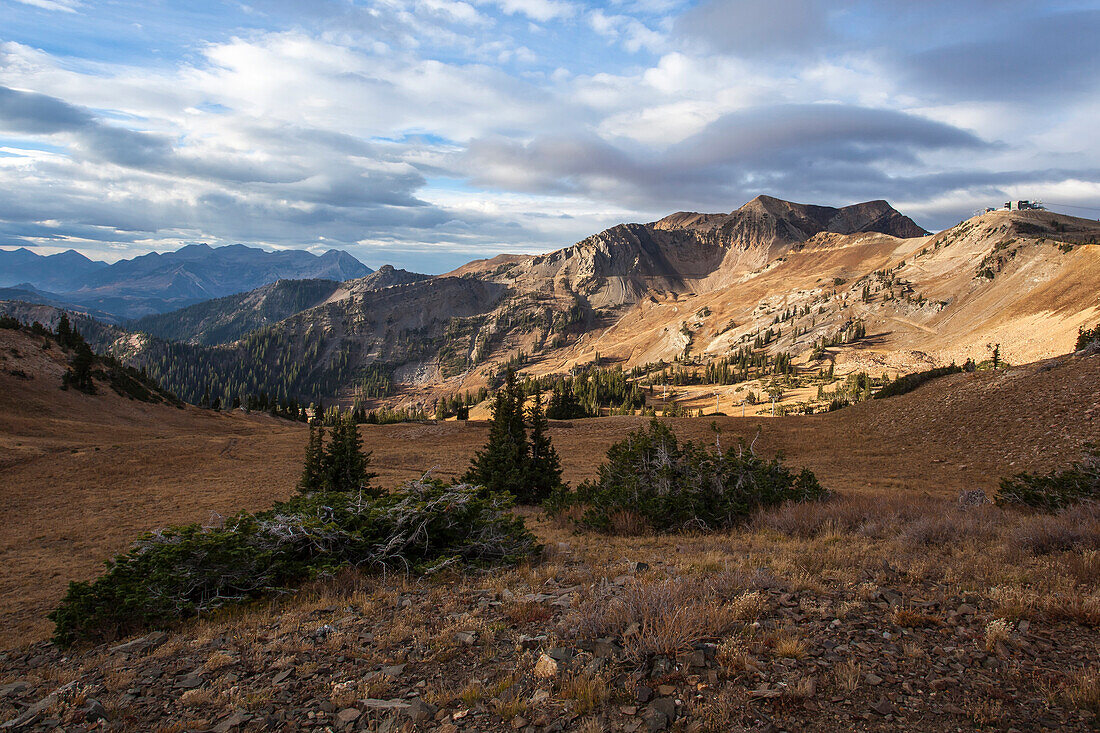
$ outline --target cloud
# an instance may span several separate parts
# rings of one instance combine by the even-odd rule
[[[1037,18],[1017,17],[1011,29],[994,37],[940,46],[895,61],[895,68],[905,79],[941,99],[994,100],[1022,102],[1057,99],[1097,92],[1100,88],[1100,55],[1097,51],[1097,40],[1100,36],[1100,10],[1056,14]]]
[[[781,193],[794,190],[843,192],[873,198],[880,197],[888,179],[883,167],[893,164],[915,166],[924,152],[946,150],[975,151],[988,145],[974,134],[938,122],[898,112],[843,105],[781,105],[730,112],[684,140],[660,152],[647,147],[620,148],[594,136],[571,138],[544,136],[523,144],[501,139],[473,140],[461,164],[477,183],[487,187],[553,194],[580,194],[604,198],[647,210],[710,204],[726,209],[737,197],[764,192]],[[888,185],[896,193],[904,183],[902,179]]]
[[[454,263],[454,257],[559,247],[620,221],[654,219],[674,209],[727,210],[760,193],[827,205],[887,196],[931,217],[931,227],[985,199],[1042,198],[1046,191],[1076,192],[1078,204],[1100,180],[1100,154],[1090,144],[1100,104],[1097,9],[1086,0],[926,0],[701,0],[619,0],[588,6],[569,0],[251,0],[247,12],[201,3],[182,15],[163,3],[119,3],[111,20],[139,30],[122,41],[92,14],[56,13],[42,24],[42,4],[80,7],[69,0],[37,0],[38,8],[13,4],[0,48],[0,245],[44,243],[131,253],[196,241],[294,246],[344,246],[362,255]]]
[[[77,0],[15,0],[18,2],[31,6],[46,10],[55,11],[60,11],[72,13],[76,12],[76,8],[80,7],[82,3]]]
[[[536,21],[544,23],[554,20],[566,19],[575,16],[578,9],[574,3],[563,0],[490,0],[495,4],[500,7],[503,12],[509,15],[522,14]]]

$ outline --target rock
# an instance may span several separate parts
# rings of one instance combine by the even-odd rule
[[[543,652],[538,659],[534,668],[534,675],[539,678],[544,679],[550,679],[557,676],[559,669],[558,662],[548,655]]]
[[[19,696],[28,689],[28,684],[24,681],[18,681],[0,686],[0,699],[6,698],[10,696],[18,697]]]
[[[419,698],[412,698],[404,712],[406,716],[415,722],[421,722],[431,720],[435,715],[438,709],[433,705]]]
[[[403,711],[410,707],[410,704],[403,701],[395,699],[391,700],[387,700],[368,698],[358,701],[365,707],[369,709],[388,711]]]
[[[452,638],[457,642],[463,645],[470,646],[475,644],[477,637],[475,633],[462,631],[458,631],[453,634]]]
[[[971,604],[963,603],[958,608],[956,611],[957,615],[973,615],[977,613],[977,609]]]
[[[89,699],[82,710],[86,722],[90,723],[94,723],[101,720],[109,720],[108,714],[104,706],[97,700],[93,699]]]
[[[362,712],[356,708],[346,708],[336,713],[335,720],[336,724],[341,727],[348,726],[359,718]]]
[[[677,688],[673,685],[669,685],[665,684],[663,685],[659,685],[657,690],[660,695],[665,696],[670,696],[676,694]]]
[[[882,684],[883,678],[873,673],[866,674],[865,680],[869,685],[876,686]]]
[[[150,651],[164,643],[168,637],[166,633],[157,631],[139,638],[110,648],[111,653],[119,653],[132,654]]]
[[[550,692],[540,689],[533,694],[529,700],[529,704],[533,705],[537,705],[544,702],[550,698]]]
[[[667,717],[658,711],[650,709],[645,716],[645,721],[647,728],[650,733],[656,733],[667,728],[669,724]]]
[[[403,673],[406,666],[405,664],[397,664],[399,665],[386,666],[382,667],[381,674],[386,677],[391,678],[399,677]]]
[[[524,728],[528,723],[527,719],[521,716],[517,716],[511,720],[511,725],[513,729],[518,730]]]
[[[555,648],[549,649],[547,653],[551,658],[560,663],[567,663],[573,659],[574,655],[573,650],[565,647],[559,647]]]
[[[653,691],[650,687],[643,685],[636,687],[636,694],[635,698],[638,704],[644,704],[653,698]]]
[[[226,733],[243,725],[250,719],[250,716],[237,712],[235,712],[210,729],[214,733]]]
[[[649,710],[654,710],[660,712],[670,723],[675,721],[676,717],[676,701],[671,697],[658,697],[651,702],[649,706]]]
[[[519,647],[523,650],[530,650],[538,648],[545,642],[546,642],[548,637],[544,635],[533,636],[521,635],[519,641]]]
[[[272,684],[280,684],[286,680],[294,672],[294,668],[288,668],[283,670],[276,674],[272,680]]]
[[[192,672],[176,682],[176,687],[184,690],[193,689],[201,686],[204,680],[196,673]]]
[[[886,698],[882,697],[875,703],[871,705],[871,709],[884,716],[898,713],[896,706]]]

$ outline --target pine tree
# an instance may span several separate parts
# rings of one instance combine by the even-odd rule
[[[62,312],[58,324],[57,331],[58,343],[65,348],[71,348],[72,344],[72,332],[67,313]]]
[[[549,497],[554,490],[562,486],[562,470],[559,457],[552,443],[548,432],[549,424],[542,408],[541,394],[536,392],[534,402],[528,411],[528,418],[530,422],[528,479],[526,485],[528,496],[519,498],[525,502],[538,503]]]
[[[325,484],[324,449],[324,427],[320,420],[312,420],[309,426],[309,438],[306,448],[302,474],[297,489],[304,494],[310,494],[323,490]]]
[[[94,363],[94,355],[87,343],[81,339],[76,345],[76,351],[63,378],[62,389],[71,387],[89,394],[94,394],[96,390],[92,376],[92,367]],[[70,335],[72,339],[73,331]]]
[[[494,492],[507,491],[521,498],[526,495],[526,481],[528,474],[528,454],[523,412],[523,395],[516,381],[514,370],[509,369],[506,374],[505,385],[495,393],[492,406],[489,438],[484,448],[476,453],[462,481],[483,486]]]
[[[348,492],[356,492],[361,490],[365,493],[375,495],[378,491],[370,486],[370,481],[378,475],[368,471],[370,460],[370,451],[363,452],[358,427],[350,415],[336,418],[332,429],[330,441],[323,459],[325,479],[325,488],[331,491]]]

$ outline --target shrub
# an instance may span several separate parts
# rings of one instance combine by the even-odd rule
[[[1001,480],[1000,488],[995,498],[997,505],[1016,505],[1025,506],[1049,512],[1054,512],[1071,505],[1086,501],[1100,501],[1100,451],[1092,446],[1084,458],[1067,469],[1051,472],[1045,475],[1022,473]]]
[[[1087,347],[1094,342],[1100,342],[1100,323],[1093,328],[1089,329],[1080,328],[1075,348],[1075,351],[1079,351]]]
[[[780,456],[766,462],[744,447],[717,453],[687,441],[681,445],[668,427],[654,419],[646,430],[634,431],[623,441],[611,447],[595,481],[586,481],[573,493],[558,491],[546,505],[550,514],[559,514],[576,507],[583,511],[578,521],[582,526],[610,532],[614,517],[628,511],[640,515],[653,530],[663,532],[693,529],[712,530],[734,526],[759,508],[784,502],[820,499],[826,495],[813,473],[805,469],[796,475],[782,465]]]
[[[230,604],[285,592],[294,584],[346,566],[430,573],[452,566],[484,566],[515,563],[539,549],[521,519],[511,513],[512,498],[463,484],[446,487],[439,482],[415,481],[383,497],[333,491],[298,496],[258,514],[240,513],[222,527],[178,526],[146,534],[130,550],[108,563],[108,571],[93,582],[71,583],[66,597],[50,617],[56,624],[54,640],[61,645],[112,638],[151,626],[161,626]]]

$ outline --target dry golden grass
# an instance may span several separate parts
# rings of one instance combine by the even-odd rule
[[[1070,705],[1076,708],[1090,711],[1096,715],[1100,715],[1100,669],[1081,670],[1073,675],[1061,690],[1061,697]]]
[[[558,682],[555,692],[558,698],[572,703],[574,711],[580,715],[584,715],[603,706],[608,699],[610,689],[607,678],[601,676],[581,672],[567,675]]]
[[[1100,372],[1093,361],[1071,360],[1055,369],[1023,368],[1000,374],[980,373],[928,385],[914,394],[818,416],[767,420],[756,447],[764,456],[782,448],[790,464],[814,469],[824,485],[843,494],[840,500],[773,511],[753,521],[750,530],[705,537],[576,537],[568,526],[531,519],[550,554],[549,562],[534,563],[488,580],[499,588],[522,582],[532,588],[554,576],[585,583],[622,573],[624,559],[661,559],[696,575],[756,572],[763,556],[793,589],[813,594],[858,580],[880,566],[884,555],[918,579],[934,579],[985,593],[997,586],[1009,620],[1030,612],[1100,623],[1100,603],[1095,585],[1099,546],[1083,546],[1097,536],[1096,524],[1059,517],[1041,521],[982,506],[964,513],[943,499],[966,487],[992,490],[1006,470],[1042,470],[1074,460],[1088,433],[1088,423],[1064,418],[1091,407],[1081,401],[1100,391]],[[44,379],[25,382],[0,373],[0,550],[6,561],[0,565],[0,648],[43,638],[53,629],[44,616],[61,598],[69,580],[94,578],[106,560],[146,529],[170,523],[208,520],[211,513],[263,508],[293,492],[305,439],[304,426],[267,417],[140,405],[107,393],[93,398],[56,389]],[[363,426],[364,439],[383,487],[420,475],[430,464],[444,480],[458,475],[488,434],[484,422]],[[645,422],[642,418],[616,417],[555,423],[550,430],[570,483],[592,476],[608,446]],[[722,623],[747,617],[735,597],[743,587],[697,613],[701,621],[674,620],[675,627],[699,626],[707,634],[721,635]],[[760,419],[719,418],[723,442],[754,436]],[[709,420],[670,419],[680,438],[713,442]],[[416,626],[397,618],[382,643],[395,645],[415,639]],[[1033,599],[1011,595],[1036,586],[1033,577],[1050,578]],[[211,622],[208,633],[233,618],[229,612]],[[356,592],[356,604],[374,604],[369,592]],[[942,396],[952,389],[952,410],[944,414]],[[171,656],[179,650],[167,645],[155,653]],[[584,562],[565,564],[561,558],[582,556]],[[655,619],[648,631],[664,633]],[[1022,409],[1027,420],[1008,419]],[[288,638],[284,654],[296,653]]]
[[[836,665],[833,670],[832,674],[835,682],[841,690],[849,691],[853,691],[860,687],[863,679],[864,672],[861,663],[856,660],[847,660]]]

